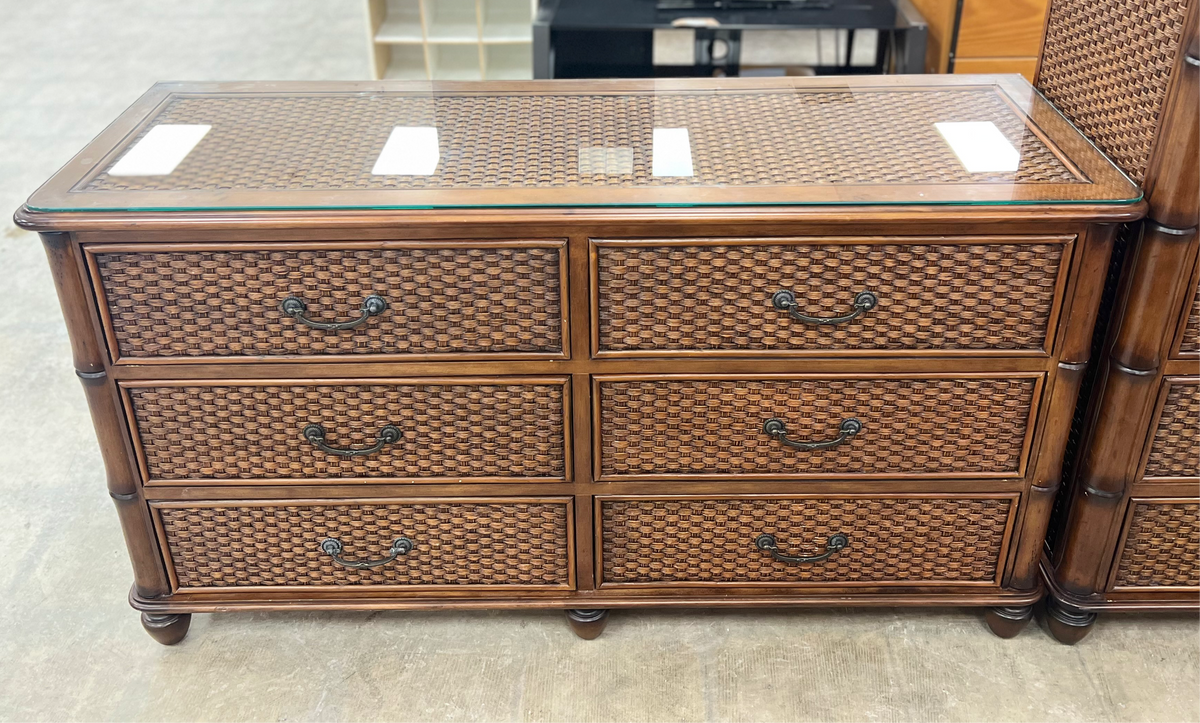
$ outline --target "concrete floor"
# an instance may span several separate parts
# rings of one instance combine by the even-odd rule
[[[189,639],[170,649],[146,637],[125,600],[131,576],[80,386],[72,373],[68,343],[40,245],[34,236],[15,229],[8,217],[30,192],[156,80],[361,79],[368,75],[362,2],[350,0],[93,0],[0,0],[0,477],[0,720],[565,720],[569,721],[816,720],[1114,720],[1147,721],[1200,720],[1200,641],[1196,617],[1109,616],[1076,648],[1060,646],[1034,625],[1008,642],[991,636],[977,611],[931,611],[619,612],[598,641],[584,642],[571,634],[559,612],[196,615]]]

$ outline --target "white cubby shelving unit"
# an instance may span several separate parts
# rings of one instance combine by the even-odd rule
[[[517,80],[532,78],[532,20],[538,0],[366,0],[372,68],[375,79],[444,80]]]

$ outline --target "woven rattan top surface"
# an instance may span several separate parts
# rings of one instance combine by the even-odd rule
[[[161,84],[154,87],[30,199],[29,208],[40,211],[381,208],[648,205],[1126,203],[1140,199],[1140,191],[1019,76],[864,76],[860,77],[642,81],[551,81],[508,83],[279,83]]]

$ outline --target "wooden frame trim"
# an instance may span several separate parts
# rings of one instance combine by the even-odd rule
[[[414,377],[303,379],[217,379],[195,380],[130,380],[116,382],[144,487],[247,486],[348,485],[361,486],[372,484],[450,484],[454,483],[507,484],[563,484],[573,482],[574,440],[572,418],[572,378],[566,375],[541,377],[508,376],[500,377]],[[514,386],[559,385],[563,390],[563,475],[556,477],[367,477],[332,478],[298,477],[276,478],[196,478],[164,479],[153,477],[150,473],[133,404],[127,390],[133,388],[256,386],[282,386],[375,385],[392,386],[405,384],[433,386],[470,385],[495,385]]]
[[[744,595],[732,595],[730,590],[700,591],[686,595],[672,595],[669,590],[646,591],[644,595],[622,594],[611,591],[582,596],[578,592],[539,596],[527,591],[521,597],[507,596],[461,598],[441,597],[408,598],[394,597],[331,598],[322,596],[256,599],[246,596],[223,596],[219,599],[175,596],[152,600],[130,594],[129,601],[134,609],[155,613],[324,610],[366,611],[381,610],[445,610],[462,609],[515,610],[535,608],[574,609],[585,605],[609,609],[654,608],[713,608],[734,609],[818,607],[845,607],[1014,606],[1033,605],[1045,595],[1045,589],[1040,583],[1030,591],[1013,591],[1002,588],[938,590],[931,586],[910,590],[879,592],[872,591],[822,590],[789,591],[747,590]]]
[[[912,357],[1030,357],[1049,358],[1055,354],[1060,319],[1064,310],[1068,279],[1073,277],[1073,264],[1077,235],[1003,235],[989,236],[973,235],[951,236],[915,235],[909,236],[816,236],[782,237],[674,238],[588,238],[590,348],[593,359],[749,357],[755,358],[840,357],[891,357],[901,354]],[[612,350],[602,349],[600,342],[600,289],[598,252],[604,247],[647,248],[661,247],[724,246],[752,247],[765,246],[872,245],[926,245],[930,246],[989,245],[1006,243],[1012,245],[1044,244],[1062,246],[1061,258],[1041,346],[1035,349],[979,349],[961,348],[939,349],[790,349],[755,350],[741,349],[654,349]]]
[[[1010,554],[1018,510],[1021,504],[1021,493],[968,493],[964,494],[910,493],[889,494],[839,493],[820,494],[812,493],[794,493],[790,494],[708,494],[660,495],[598,494],[594,496],[594,565],[597,589],[603,591],[622,589],[705,588],[725,589],[733,587],[750,588],[799,588],[818,587],[841,588],[935,586],[1000,588]],[[601,533],[604,502],[608,501],[687,500],[746,500],[769,499],[797,500],[820,499],[852,499],[873,500],[890,498],[903,499],[1006,499],[1010,501],[1004,532],[997,558],[995,574],[991,581],[903,581],[897,580],[877,581],[765,582],[739,582],[733,583],[686,581],[670,581],[647,583],[604,582],[603,577],[603,561],[604,539]]]
[[[570,358],[570,310],[568,241],[565,237],[549,239],[432,239],[428,240],[386,239],[367,241],[287,241],[287,248],[292,251],[418,249],[451,249],[544,248],[557,250],[559,259],[560,352],[508,352],[370,353],[274,355],[123,357],[121,353],[103,281],[96,257],[103,254],[116,253],[154,254],[159,253],[280,251],[280,242],[191,242],[126,244],[85,243],[83,249],[96,304],[99,310],[108,355],[114,365],[164,365],[209,363],[236,364],[269,362],[290,363],[345,363],[377,361],[524,360],[565,360]]]
[[[933,372],[929,373],[861,373],[745,374],[593,374],[591,388],[593,481],[599,483],[671,481],[727,481],[734,477],[739,480],[802,480],[814,478],[855,480],[924,479],[935,480],[949,478],[991,479],[1021,477],[1027,476],[1032,442],[1037,432],[1038,416],[1047,382],[1047,372],[973,373]],[[952,470],[944,473],[920,472],[893,473],[881,472],[857,473],[820,472],[800,473],[712,473],[696,474],[666,473],[607,475],[602,471],[602,417],[600,386],[602,382],[639,381],[762,381],[810,380],[850,380],[997,379],[1033,379],[1035,383],[1026,423],[1026,433],[1021,447],[1018,470],[964,473]]]
[[[151,512],[171,587],[174,595],[205,595],[225,593],[253,593],[265,594],[305,590],[314,592],[359,593],[412,591],[426,594],[442,592],[500,589],[509,590],[575,591],[576,583],[574,497],[549,496],[545,497],[472,497],[402,498],[292,499],[268,500],[149,502]],[[435,504],[440,503],[507,504],[561,504],[565,507],[567,568],[567,582],[560,585],[497,584],[441,585],[379,585],[299,586],[234,586],[195,588],[180,587],[171,550],[161,518],[160,510],[167,508],[185,509],[239,507],[285,507],[294,506],[323,507],[345,505],[388,504]]]

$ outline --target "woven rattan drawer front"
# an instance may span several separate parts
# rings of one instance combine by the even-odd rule
[[[1146,461],[1144,476],[1152,478],[1200,477],[1200,378],[1168,378],[1164,384],[1158,416]]]
[[[1042,374],[1000,375],[771,376],[754,378],[726,376],[601,376],[594,379],[597,440],[597,478],[604,480],[750,477],[774,479],[802,476],[1010,476],[1023,475]],[[780,420],[774,434],[768,430],[768,420]],[[824,448],[807,449],[794,446],[824,443]]]
[[[153,504],[176,589],[181,591],[249,587],[387,586],[418,587],[510,586],[569,589],[573,587],[572,504],[568,498],[375,500],[255,502],[177,502]],[[380,564],[359,569],[346,566],[365,562]]]
[[[1072,243],[1068,238],[972,238],[952,242],[905,238],[882,244],[876,239],[828,239],[681,241],[593,241],[593,347],[599,355],[641,356],[682,352],[733,354],[863,353],[896,350],[929,353],[998,351],[1040,353],[1049,348]],[[781,293],[785,306],[775,304]]]
[[[106,316],[106,329],[113,358],[142,361],[215,357],[321,357],[376,355],[427,356],[488,355],[558,357],[565,356],[565,250],[561,241],[477,242],[429,242],[421,246],[395,243],[289,244],[286,249],[242,244],[201,247],[89,247],[89,257]],[[366,304],[373,295],[383,300],[382,309],[367,315]],[[308,324],[346,324],[363,320],[353,328],[321,329]],[[289,298],[294,306],[290,315],[283,306]]]
[[[1112,588],[1179,587],[1200,588],[1200,501],[1176,499],[1133,499],[1125,525],[1123,542],[1117,567],[1114,573]]]
[[[394,479],[421,481],[563,481],[567,476],[569,400],[565,378],[527,378],[523,377],[368,380],[304,383],[139,382],[124,385],[145,475],[151,483],[172,484],[205,480],[215,484],[265,483],[275,481]]]
[[[1200,289],[1197,289],[1192,299],[1192,303],[1188,309],[1185,325],[1180,341],[1179,354],[1187,356],[1195,356],[1200,355]]]
[[[1016,497],[929,497],[807,496],[803,497],[661,498],[600,498],[597,527],[601,532],[599,568],[603,585],[643,584],[884,583],[934,584],[951,583],[997,584],[1010,534]],[[775,559],[781,557],[826,557],[820,560],[802,561]],[[764,544],[763,535],[770,535],[771,544]]]

